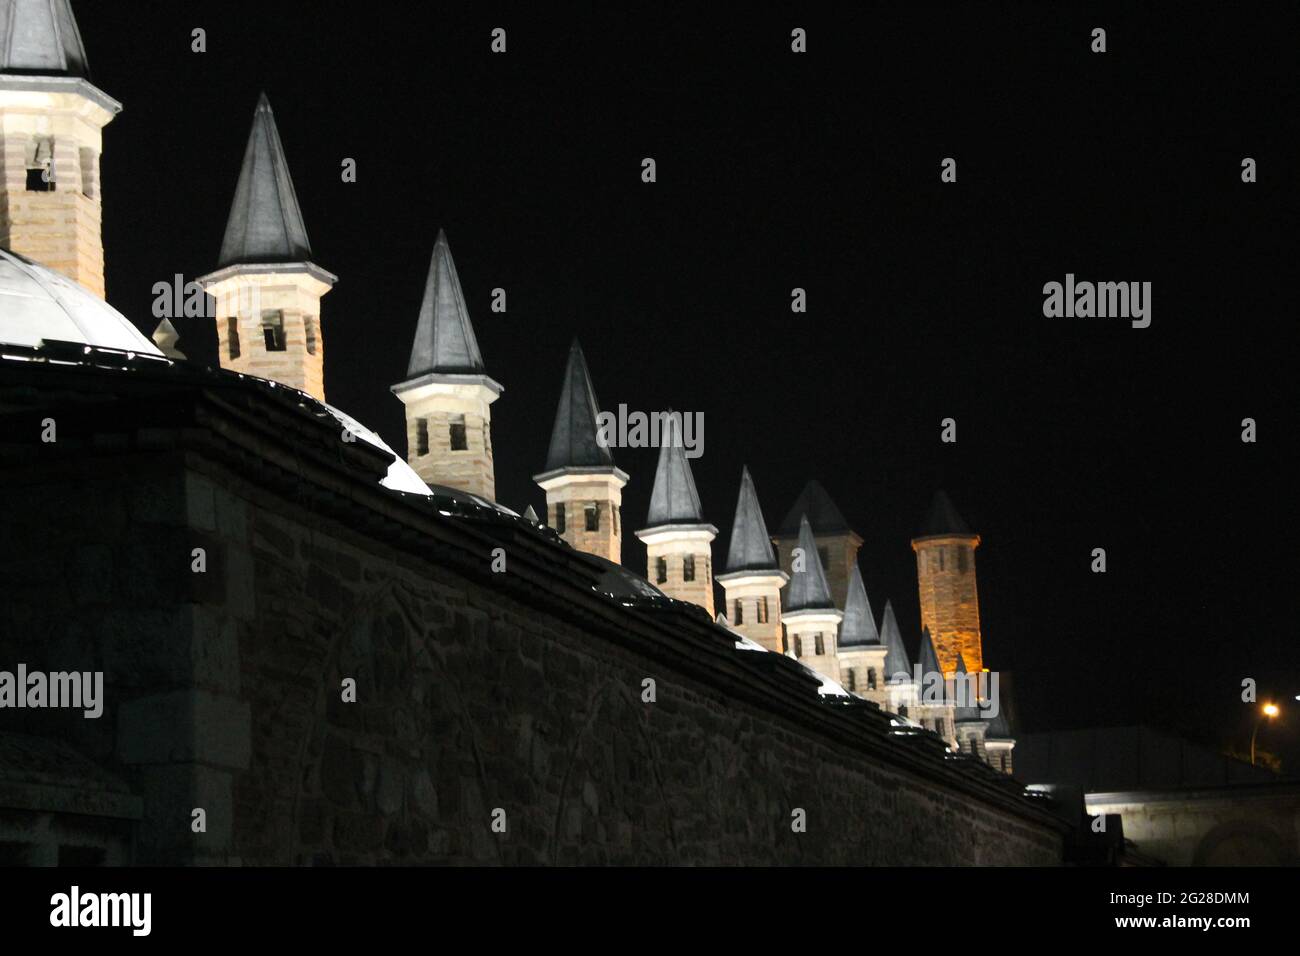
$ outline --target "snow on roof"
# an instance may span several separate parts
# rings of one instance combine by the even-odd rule
[[[432,497],[433,492],[411,467],[401,458],[374,432],[340,410],[322,402],[324,408],[352,434],[379,449],[388,453],[392,458],[385,478],[381,480],[380,484],[392,490]]]
[[[66,277],[19,255],[0,248],[0,343],[36,348],[45,340],[74,342],[92,346],[163,357],[162,352],[125,317],[101,299]]]

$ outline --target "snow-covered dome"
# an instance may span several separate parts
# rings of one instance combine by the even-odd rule
[[[44,340],[76,342],[97,347],[130,351],[162,357],[160,350],[119,312],[97,297],[66,277],[7,250],[0,249],[0,343],[36,347]]]

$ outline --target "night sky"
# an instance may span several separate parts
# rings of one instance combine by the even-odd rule
[[[327,397],[402,449],[403,409],[388,387],[403,377],[436,230],[446,228],[489,373],[507,389],[492,411],[498,498],[518,510],[544,502],[530,476],[542,470],[568,344],[581,339],[603,407],[704,412],[705,456],[692,463],[707,517],[721,529],[714,561],[723,562],[742,464],[749,464],[773,531],[808,477],[820,478],[865,542],[859,559],[877,618],[891,596],[912,649],[920,628],[911,537],[940,486],[984,540],[977,554],[987,664],[1014,672],[1022,726],[1029,730],[1142,721],[1243,750],[1252,720],[1238,696],[1245,676],[1288,706],[1260,743],[1300,767],[1294,451],[1298,116],[1295,26],[1241,7],[1061,10],[1034,3],[825,12],[588,5],[519,12],[488,4],[89,1],[75,2],[94,82],[126,107],[107,129],[102,171],[108,299],[149,332],[154,283],[214,269],[255,103],[265,89],[275,112],[318,264],[341,278],[323,305]],[[1070,272],[1082,279],[1153,282],[1153,323],[1043,317],[1043,285]],[[643,525],[657,452],[651,449],[615,453],[632,478],[623,501],[628,530]],[[216,364],[213,323],[177,320],[189,357]],[[644,571],[644,547],[625,535],[626,563]],[[790,53],[790,29],[808,30],[809,53]],[[791,314],[791,288],[808,289],[808,314]],[[1108,29],[1108,53],[1089,52],[1092,27]],[[940,419],[957,419],[958,444],[940,443]],[[507,29],[508,53],[489,53],[489,31]],[[1107,549],[1108,574],[1089,572],[1093,547]],[[958,183],[940,183],[940,160],[957,159]],[[508,314],[488,310],[495,286],[508,290]],[[193,28],[208,30],[208,53],[189,52]],[[657,160],[658,183],[641,183],[641,158]],[[1240,182],[1244,156],[1258,161],[1258,183]],[[1258,444],[1239,440],[1246,416],[1258,420]],[[342,183],[340,163],[356,158],[360,182]]]

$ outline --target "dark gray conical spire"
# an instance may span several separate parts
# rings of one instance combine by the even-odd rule
[[[988,723],[985,733],[986,739],[996,739],[1007,740],[1014,739],[1006,715],[1005,710],[999,707],[998,713]]]
[[[546,472],[569,467],[614,467],[613,453],[597,441],[597,416],[599,408],[583,353],[576,338],[571,347],[547,456]]]
[[[886,679],[891,680],[896,674],[904,673],[911,677],[911,662],[903,642],[891,601],[887,600],[882,618],[881,633],[881,641],[887,649],[885,668]]]
[[[70,76],[84,78],[88,76],[87,58],[77,24],[68,0],[0,0],[0,73]]]
[[[942,673],[928,628],[923,628],[919,651],[919,663],[922,669],[923,677],[932,673]]]
[[[843,648],[870,646],[877,646],[881,643],[859,567],[855,562],[851,572],[844,609],[844,615],[839,632],[838,647]]]
[[[779,567],[750,473],[744,465],[725,569],[726,573],[754,570],[763,571],[767,570],[778,571]]]
[[[703,521],[701,504],[682,439],[680,417],[670,411],[668,422],[661,436],[661,444],[647,520],[647,527],[675,524],[697,524]]]
[[[918,532],[918,537],[954,535],[959,536],[974,536],[972,531],[956,510],[946,492],[939,490],[935,494],[928,517]]]
[[[275,121],[267,97],[262,93],[256,109],[217,268],[240,264],[266,264],[308,262],[311,257],[311,249]]]
[[[955,710],[955,719],[959,721],[968,721],[980,719],[980,710],[978,702],[975,698],[976,688],[967,686],[966,676],[968,672],[964,659],[959,651],[956,663],[957,687],[957,693],[961,695],[969,693],[970,697],[964,700],[959,698]]]
[[[820,559],[811,527],[806,516],[802,516],[800,520],[798,546],[803,551],[804,571],[792,570],[783,605],[783,611],[834,609],[834,605]]]
[[[802,490],[780,526],[780,535],[792,535],[798,533],[800,519],[806,516],[816,534],[836,534],[851,531],[842,513],[821,484],[815,480],[810,480]]]
[[[412,378],[436,372],[449,373],[473,373],[483,371],[484,366],[449,246],[444,232],[440,229],[435,243],[408,367],[408,376]]]

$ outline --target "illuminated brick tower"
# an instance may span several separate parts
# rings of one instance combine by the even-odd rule
[[[972,672],[983,670],[983,659],[974,552],[981,538],[969,529],[944,492],[940,490],[936,495],[928,518],[912,545],[916,555],[922,625],[931,637],[938,663],[945,674],[955,671],[959,652]]]
[[[0,4],[0,246],[58,271],[102,298],[104,294],[104,261],[100,172],[103,128],[121,111],[121,105],[89,82],[85,50],[68,0],[12,0]]]
[[[409,464],[426,483],[446,486],[495,500],[495,487],[490,406],[503,392],[502,386],[487,376],[445,233],[440,231],[436,240],[405,381],[391,387],[405,406]]]
[[[216,299],[219,360],[223,368],[277,381],[325,401],[323,374],[323,332],[320,315],[320,301],[338,279],[311,262],[311,249],[275,121],[267,98],[262,95],[257,106],[216,271],[199,279],[205,290]]]
[[[571,347],[549,446],[545,470],[532,479],[546,492],[548,525],[575,548],[621,564],[621,491],[630,476],[615,466],[612,451],[598,440],[598,404],[581,347],[575,339]]]
[[[647,547],[647,576],[666,596],[700,605],[713,617],[714,607],[711,543],[719,530],[703,520],[701,504],[682,440],[680,418],[673,414],[663,432],[646,527],[635,532]]]

